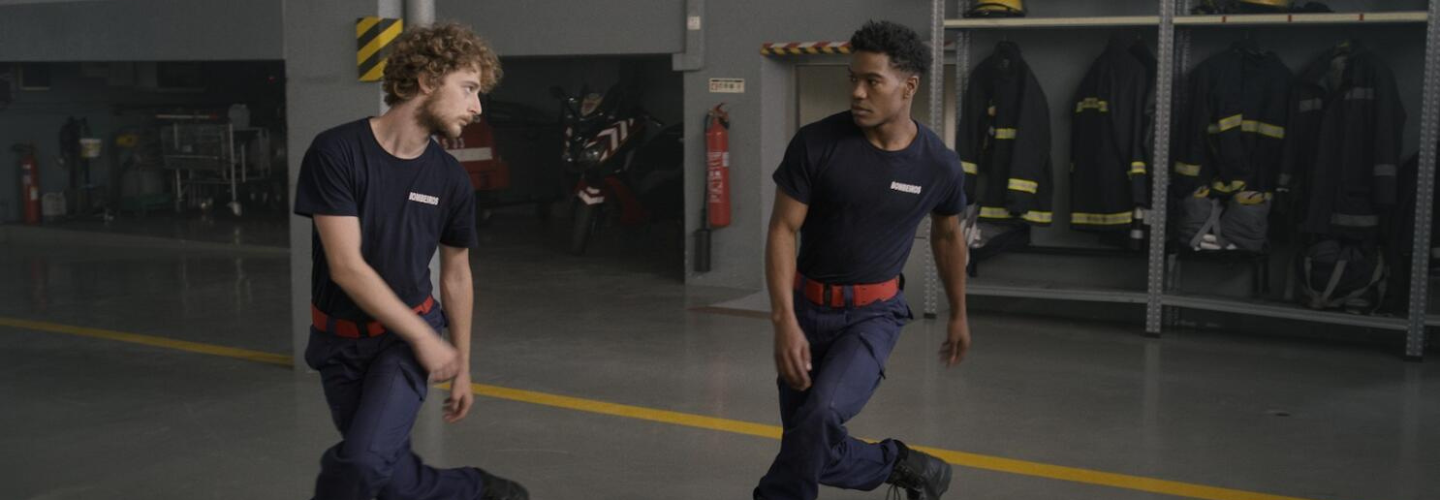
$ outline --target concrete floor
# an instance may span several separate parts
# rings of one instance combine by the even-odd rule
[[[959,466],[950,499],[1279,498],[1244,496],[1246,491],[1304,499],[1438,499],[1440,492],[1440,365],[1399,361],[1394,350],[1195,332],[1146,340],[1129,327],[975,312],[971,322],[977,341],[964,365],[946,372],[931,354],[943,339],[943,325],[920,320],[907,327],[889,362],[888,378],[850,429],[859,436],[901,438],[912,444],[976,454],[972,465],[1014,459],[1031,475]],[[0,499],[86,499],[307,498],[322,450],[336,441],[316,376],[262,363],[53,331],[67,325],[279,353],[289,349],[288,258],[280,253],[106,245],[100,236],[86,244],[12,236],[0,242],[0,330]],[[752,291],[683,287],[675,251],[629,247],[656,235],[615,234],[587,258],[564,256],[555,236],[524,215],[500,214],[473,256],[478,294],[474,379],[480,384],[778,426],[769,325],[764,319],[689,310],[746,296]],[[745,499],[779,446],[774,439],[485,397],[460,425],[442,424],[436,391],[413,432],[418,452],[435,465],[478,465],[527,483],[535,499]],[[825,499],[881,499],[885,493],[823,489]],[[1138,477],[1189,483],[1146,493]],[[1068,481],[1052,465],[1094,471]],[[16,327],[13,320],[36,320],[46,326]],[[1104,487],[1100,472],[1124,475]]]

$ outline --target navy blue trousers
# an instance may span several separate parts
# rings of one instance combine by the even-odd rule
[[[912,316],[902,292],[888,301],[878,302],[859,308],[834,308],[813,304],[797,293],[795,297],[796,317],[810,344],[812,364],[812,386],[804,392],[792,390],[781,378],[778,383],[783,432],[779,454],[753,493],[757,500],[812,500],[818,496],[818,485],[870,491],[885,483],[896,461],[898,450],[892,439],[870,444],[850,436],[843,424],[860,412],[883,378],[885,362],[898,339],[901,328]]]
[[[344,338],[312,328],[305,358],[307,364],[320,372],[327,401],[335,424],[344,439],[326,451],[321,460],[321,471],[317,479],[314,498],[318,500],[405,500],[480,499],[482,486],[480,473],[473,468],[437,469],[427,466],[411,451],[410,432],[429,389],[427,372],[420,366],[408,344],[394,333],[359,339]],[[424,319],[439,333],[448,321],[437,306]]]

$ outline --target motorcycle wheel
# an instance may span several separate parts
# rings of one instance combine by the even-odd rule
[[[599,205],[591,205],[583,203],[578,203],[573,218],[569,250],[572,255],[583,255],[587,248],[590,238],[599,219]]]

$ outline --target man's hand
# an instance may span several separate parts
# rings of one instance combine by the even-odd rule
[[[461,359],[458,351],[452,346],[436,335],[424,339],[412,346],[417,359],[423,368],[428,372],[430,383],[441,383],[456,378],[460,371]]]
[[[959,317],[952,316],[947,325],[947,340],[943,343],[940,351],[941,361],[945,363],[947,367],[953,367],[962,361],[971,343],[971,337],[968,322],[963,316]]]
[[[471,386],[471,377],[467,369],[461,371],[454,379],[451,386],[449,397],[445,400],[443,420],[448,423],[455,423],[465,418],[473,404],[474,396]]]
[[[778,322],[775,327],[775,345],[774,354],[777,371],[783,380],[793,389],[797,391],[805,391],[810,387],[811,383],[809,372],[812,368],[809,342],[795,320],[786,321]]]

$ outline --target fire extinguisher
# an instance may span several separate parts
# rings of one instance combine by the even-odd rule
[[[724,102],[710,110],[706,131],[707,157],[707,187],[706,206],[708,214],[708,221],[711,228],[725,228],[731,223],[731,212],[729,184],[728,113],[722,109]]]
[[[728,226],[731,220],[729,187],[728,112],[723,110],[724,102],[712,108],[707,116],[705,129],[706,141],[706,168],[704,185],[705,193],[701,216],[701,227],[696,233],[694,270],[700,273],[710,272],[711,266],[711,230]]]
[[[23,220],[25,224],[35,225],[40,223],[42,214],[39,181],[39,174],[35,157],[35,146],[30,144],[17,144],[13,149],[20,155],[21,191],[21,202],[23,209]]]

